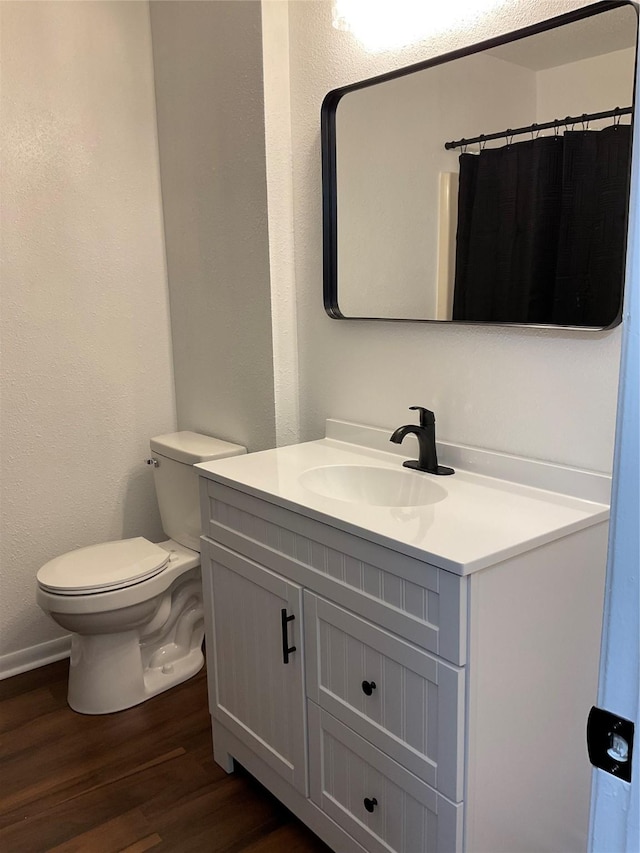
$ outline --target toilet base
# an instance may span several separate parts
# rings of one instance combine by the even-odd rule
[[[76,712],[89,715],[113,713],[132,707],[192,677],[204,666],[204,658],[201,646],[189,650],[182,656],[171,655],[172,661],[156,667],[143,668],[139,634],[136,630],[122,633],[72,637],[72,644],[68,688],[68,704]]]

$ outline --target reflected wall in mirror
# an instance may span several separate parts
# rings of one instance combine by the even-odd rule
[[[322,107],[324,274],[324,305],[331,317],[430,320],[608,329],[621,321],[628,205],[637,26],[637,10],[628,2],[603,2],[467,50],[330,92]]]

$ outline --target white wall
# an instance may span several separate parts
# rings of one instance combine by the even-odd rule
[[[171,313],[178,424],[182,427],[246,445],[252,451],[275,445],[275,423],[263,93],[260,2],[186,2],[165,0],[151,3],[151,14],[162,188]]]
[[[122,536],[162,537],[149,470],[142,466],[148,436],[175,428],[175,422],[148,7],[146,3],[2,3],[3,254],[2,373],[2,565],[0,569],[0,654],[6,656],[59,636],[34,603],[34,575],[44,561],[71,548]],[[472,27],[457,28],[395,53],[367,54],[350,34],[332,29],[330,0],[289,3],[289,53],[282,57],[283,32],[271,32],[265,43],[268,87],[281,85],[284,70],[291,85],[291,123],[278,121],[282,94],[266,91],[269,125],[266,170],[275,176],[269,193],[286,192],[290,209],[270,205],[271,270],[295,268],[298,323],[291,305],[290,274],[271,280],[272,301],[284,307],[276,333],[287,343],[287,361],[297,332],[303,440],[321,436],[327,415],[389,427],[408,421],[410,403],[427,404],[436,410],[440,437],[603,470],[610,469],[620,333],[581,333],[329,320],[322,308],[321,208],[319,110],[326,91],[584,5],[580,0],[540,0],[523,5],[513,0]],[[166,201],[189,225],[168,227],[175,250],[187,246],[172,283],[185,371],[191,357],[198,381],[182,383],[181,424],[241,440],[240,429],[258,429],[247,442],[252,449],[272,442],[273,388],[266,275],[263,137],[255,116],[261,105],[258,68],[240,63],[232,74],[254,122],[241,137],[237,89],[216,85],[206,70],[214,62],[223,76],[238,44],[213,32],[181,42],[186,18],[174,22],[181,53],[171,61],[199,64],[198,74],[180,78],[205,87],[186,94],[196,102],[185,111],[189,130],[205,129],[189,150],[196,156],[186,198],[175,184]],[[216,203],[233,205],[232,223],[250,222],[249,233],[237,234],[208,206],[211,175],[202,170],[213,96],[232,118],[216,168]],[[208,260],[208,241],[221,238],[211,224],[222,229],[223,275],[192,269],[193,257]],[[280,434],[297,439],[296,391],[277,400]],[[200,336],[233,324],[244,351],[210,349]],[[245,334],[243,312],[253,292],[266,313],[256,335]],[[217,383],[226,383],[235,421],[216,420]],[[251,405],[252,371],[265,386],[257,409]],[[249,7],[255,4],[179,3],[180,7]],[[255,57],[260,52],[254,17],[247,36]],[[233,156],[235,145],[243,152],[230,171],[219,168]],[[233,400],[231,384],[245,381],[242,399]],[[206,394],[206,406],[198,410],[198,393]],[[183,291],[182,272],[194,278]],[[180,143],[168,133],[168,147]],[[184,149],[178,162],[188,167]],[[265,427],[250,422],[265,417]]]
[[[137,534],[158,540],[162,537],[150,470],[143,464],[149,436],[175,429],[175,422],[148,8],[147,3],[44,3],[2,2],[2,20],[2,234],[4,265],[2,276],[2,544],[0,554],[0,670],[7,670],[28,648],[60,636],[60,632],[35,604],[35,573],[44,562],[75,547]]]
[[[291,102],[290,98],[288,2],[262,3],[262,22],[265,134],[265,146],[271,154],[266,160],[267,195],[269,226],[269,257],[271,280],[271,307],[274,373],[274,391],[276,438],[277,447],[299,441],[299,398],[295,268],[293,180],[291,138]]]
[[[556,117],[573,116],[588,112],[605,111],[617,106],[628,107],[633,101],[634,78],[633,74],[635,51],[632,47],[622,50],[540,71],[536,75],[537,81],[538,121],[547,121]],[[591,123],[590,127],[596,128],[612,125],[612,118]],[[628,124],[630,118],[626,117],[622,120]]]
[[[398,52],[367,54],[351,34],[332,28],[330,0],[289,3],[296,278],[297,282],[301,429],[303,440],[321,436],[328,415],[390,428],[413,420],[406,407],[420,403],[436,411],[439,438],[605,471],[611,469],[621,329],[595,333],[392,323],[334,321],[325,316],[322,306],[321,186],[319,116],[322,99],[330,89],[446,52],[586,4],[567,0],[542,0],[525,4],[511,0],[478,20],[472,28],[461,26]]]

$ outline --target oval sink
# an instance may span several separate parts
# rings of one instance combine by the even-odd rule
[[[376,506],[418,506],[432,504],[443,500],[448,494],[443,487],[419,473],[413,473],[403,469],[396,469],[373,466],[351,465],[334,465],[310,469],[302,473],[299,478],[302,486],[319,495],[343,501]]]

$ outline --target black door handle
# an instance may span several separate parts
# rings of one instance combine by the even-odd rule
[[[287,615],[287,611],[284,607],[281,611],[281,621],[282,641],[283,663],[288,665],[289,661],[289,654],[297,650],[295,645],[291,646],[288,645],[288,622],[295,620],[295,615]]]
[[[363,680],[361,686],[364,693],[368,696],[372,695],[374,689],[376,689],[376,683],[372,681],[368,682],[369,681]]]

